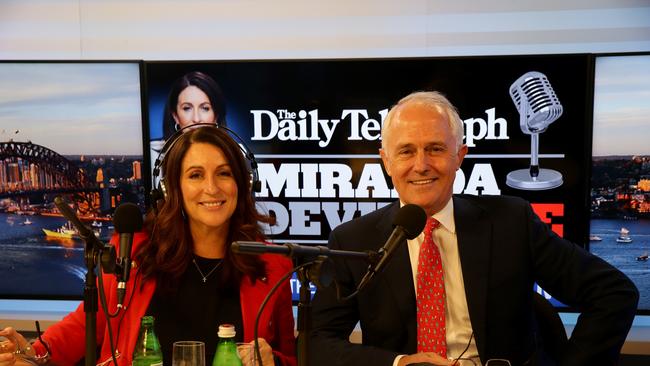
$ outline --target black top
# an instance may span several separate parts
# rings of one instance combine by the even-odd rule
[[[231,289],[220,288],[218,278],[221,274],[221,259],[209,259],[196,256],[194,258],[203,275],[199,271],[194,263],[190,263],[180,280],[178,291],[170,294],[164,284],[158,283],[146,313],[155,317],[154,329],[161,344],[163,355],[164,365],[171,365],[172,357],[173,343],[177,341],[188,341],[193,340],[205,342],[206,365],[211,364],[215,353],[218,340],[218,328],[220,324],[230,323],[235,325],[236,333],[235,341],[240,343],[243,339],[243,323],[240,303],[239,286],[235,286]],[[205,275],[206,283],[202,282]]]

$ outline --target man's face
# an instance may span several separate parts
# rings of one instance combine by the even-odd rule
[[[401,201],[407,204],[415,204],[421,206],[430,216],[445,207],[453,192],[453,185],[455,178],[455,172],[459,169],[468,147],[464,145],[458,148],[456,139],[452,134],[447,115],[442,108],[424,104],[420,101],[411,101],[397,108],[391,123],[385,130],[383,137],[384,147],[379,150],[384,166],[400,196]]]

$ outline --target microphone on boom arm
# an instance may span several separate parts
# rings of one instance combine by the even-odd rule
[[[96,248],[101,249],[105,249],[106,245],[100,241],[90,229],[82,223],[74,211],[70,207],[66,201],[60,196],[54,198],[54,202],[60,213],[76,228],[79,235],[82,240]]]
[[[119,235],[119,255],[117,259],[117,265],[116,274],[118,278],[118,284],[117,288],[118,302],[117,307],[122,309],[126,290],[126,283],[128,282],[131,268],[131,253],[134,233],[141,230],[143,225],[143,220],[142,215],[138,206],[132,203],[124,203],[115,210],[114,223],[115,230]]]
[[[412,204],[408,204],[400,208],[393,223],[394,228],[390,236],[383,246],[378,252],[379,259],[376,263],[369,266],[367,271],[357,287],[357,292],[362,289],[374,278],[375,274],[381,272],[388,263],[396,250],[406,239],[410,240],[415,238],[421,233],[425,226],[427,218],[425,211],[419,206]]]
[[[54,202],[59,211],[75,228],[80,238],[85,242],[88,247],[101,252],[101,255],[99,259],[101,267],[106,273],[115,273],[116,269],[116,265],[115,260],[116,256],[114,247],[106,244],[97,238],[93,231],[81,222],[79,218],[76,214],[70,207],[64,198],[58,196],[54,198]]]

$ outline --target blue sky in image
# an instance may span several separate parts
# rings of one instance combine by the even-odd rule
[[[29,141],[46,147],[62,155],[142,155],[142,126],[139,67],[138,63],[28,63],[0,63],[0,141]]]
[[[639,55],[635,56],[618,56],[598,57],[596,63],[594,102],[593,156],[624,155],[650,155],[650,146],[648,142],[650,138],[650,55]]]

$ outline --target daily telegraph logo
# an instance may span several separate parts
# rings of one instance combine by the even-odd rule
[[[317,141],[320,148],[328,147],[340,125],[348,125],[346,139],[350,141],[373,141],[380,140],[382,126],[389,109],[383,109],[377,112],[370,112],[366,109],[343,109],[339,117],[330,119],[320,118],[319,109],[292,111],[286,109],[268,110],[250,110],[253,117],[253,132],[252,141],[267,141],[276,139],[280,141]],[[485,116],[464,119],[465,143],[470,147],[476,146],[476,141],[484,140],[508,140],[506,118],[496,117],[496,108],[485,109]]]
[[[388,112],[388,108],[378,112],[378,119],[370,118],[367,109],[344,109],[339,119],[319,119],[319,111],[315,109],[310,111],[301,110],[296,113],[285,109],[279,109],[274,112],[267,110],[251,110],[254,123],[254,133],[251,139],[260,141],[269,140],[276,138],[281,141],[318,141],[319,147],[323,148],[328,146],[339,124],[344,120],[350,124],[350,133],[346,140],[363,140],[374,141],[380,138],[381,125]]]

